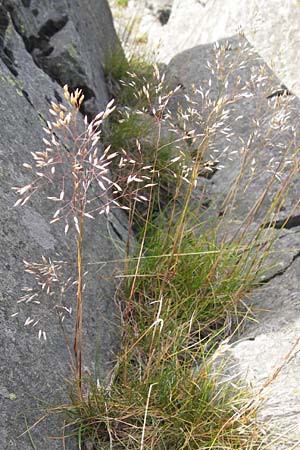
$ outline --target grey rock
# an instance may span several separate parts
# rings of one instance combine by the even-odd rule
[[[171,14],[172,8],[173,0],[150,0],[146,1],[146,7],[150,10],[159,21],[162,26],[166,25],[168,22]]]
[[[167,62],[178,53],[193,47],[214,42],[231,36],[241,30],[245,33],[247,38],[281,80],[285,82],[288,87],[299,96],[300,91],[298,74],[299,44],[298,28],[300,13],[300,6],[297,1],[283,2],[279,0],[250,0],[246,2],[238,2],[234,0],[174,0],[171,17],[167,25],[163,30],[162,43],[159,54],[160,60]]]
[[[129,56],[139,54],[142,58],[146,56],[148,60],[153,60],[158,52],[166,26],[171,15],[174,0],[129,0],[126,7],[119,6],[117,0],[109,0],[114,18],[114,22],[119,36],[126,52]]]
[[[251,299],[258,312],[256,317],[259,322],[249,324],[238,342],[232,344],[228,359],[231,372],[241,374],[251,387],[259,392],[260,398],[264,400],[259,410],[258,419],[265,423],[271,433],[281,435],[282,439],[270,446],[273,450],[296,448],[300,443],[299,376],[299,332],[300,328],[299,317],[299,274],[300,268],[298,256],[289,267],[280,275],[276,277],[253,295]],[[282,370],[277,372],[278,367]]]
[[[239,184],[236,201],[231,202],[230,220],[243,220],[250,214],[249,220],[258,222],[266,217],[278,190],[284,181],[289,182],[289,191],[281,208],[274,208],[270,217],[270,222],[288,217],[290,213],[297,215],[299,211],[296,174],[290,176],[290,163],[296,151],[300,128],[299,119],[299,101],[297,97],[289,95],[268,99],[268,95],[280,86],[280,82],[260,57],[240,35],[218,42],[224,48],[226,58],[224,68],[226,83],[219,75],[215,67],[213,73],[207,66],[207,60],[214,68],[215,60],[215,51],[213,45],[198,46],[178,54],[168,65],[167,76],[172,87],[179,83],[183,88],[170,106],[174,112],[178,103],[187,107],[185,95],[189,96],[195,103],[192,107],[198,111],[198,118],[190,126],[195,128],[198,133],[203,133],[215,104],[219,99],[227,97],[231,101],[226,108],[228,116],[216,130],[211,130],[205,156],[206,160],[217,160],[222,168],[209,180],[199,179],[199,190],[205,189],[214,203],[213,209],[222,214],[223,203],[231,188],[233,189],[243,166],[243,178]],[[204,94],[209,91],[208,97],[212,102],[211,106],[203,108],[202,94],[195,92],[193,86],[202,90]],[[269,182],[268,194],[263,197],[259,206],[251,213],[252,208],[265,190]],[[214,118],[215,123],[222,122],[220,114]]]
[[[31,161],[31,151],[37,151],[43,147],[42,139],[44,134],[42,128],[50,117],[48,111],[51,101],[60,101],[64,98],[61,86],[37,65],[27,47],[30,36],[40,37],[37,30],[50,19],[63,16],[68,5],[68,14],[73,17],[65,26],[71,25],[67,34],[61,34],[61,39],[71,40],[71,31],[86,29],[87,35],[85,39],[74,36],[74,43],[79,42],[85,49],[80,56],[83,68],[88,67],[83,86],[92,86],[96,93],[95,101],[98,109],[106,102],[107,96],[103,79],[102,62],[96,62],[96,48],[101,60],[110,45],[114,46],[115,36],[106,2],[89,2],[79,11],[79,2],[17,2],[1,2],[0,25],[0,201],[1,208],[0,225],[0,333],[1,350],[0,359],[0,450],[32,450],[31,438],[38,449],[54,450],[63,448],[61,439],[54,439],[63,435],[63,417],[49,412],[51,407],[70,403],[69,391],[72,385],[72,373],[69,366],[70,360],[55,310],[55,303],[43,298],[40,305],[20,307],[17,302],[25,285],[32,286],[33,280],[24,273],[23,261],[39,262],[42,255],[54,259],[69,260],[65,275],[75,275],[76,245],[70,234],[65,237],[60,226],[50,225],[51,205],[45,198],[46,194],[37,193],[23,208],[12,208],[17,198],[10,187],[24,185],[28,180],[28,173],[22,164]],[[126,238],[126,220],[119,211],[114,211],[107,220],[102,216],[86,224],[84,248],[86,257],[85,266],[89,271],[84,299],[84,373],[95,379],[106,380],[115,360],[120,336],[118,309],[114,301],[117,285],[114,276],[120,269],[117,263],[111,263],[123,257],[122,249]],[[38,317],[49,338],[44,343],[38,339],[37,333],[23,326],[27,316]],[[65,330],[72,348],[74,317],[65,319]],[[80,68],[78,60],[74,60],[74,65],[69,61],[68,69],[71,77],[74,70],[74,81]],[[67,449],[77,448],[75,437],[67,440]],[[69,292],[69,299],[75,312],[75,295],[74,289]],[[98,92],[94,83],[99,79]],[[59,52],[59,43],[53,52]],[[99,38],[106,34],[105,42]],[[23,433],[31,426],[30,433]],[[90,45],[89,53],[86,47],[89,41]],[[92,31],[96,33],[91,42]],[[89,262],[100,263],[89,266]]]
[[[104,76],[104,68],[106,60],[112,52],[118,51],[122,54],[121,48],[113,26],[111,13],[106,0],[68,1],[61,0],[55,1],[47,0],[39,1],[35,0],[25,3],[20,0],[5,0],[6,7],[12,19],[15,28],[24,41],[26,48],[31,54],[36,64],[52,78],[62,86],[67,82],[71,88],[81,87],[88,101],[84,109],[87,114],[92,115],[103,109],[108,100]]]
[[[204,43],[212,42],[210,41],[212,40],[202,41],[196,39],[200,33],[205,34],[206,28],[206,24],[204,20],[205,7],[206,1],[192,0],[174,0],[172,4],[171,13],[168,22],[162,29],[160,35],[160,44],[157,51],[159,62],[169,63],[172,58],[182,51]],[[155,30],[149,29],[149,40],[156,43]],[[219,12],[214,14],[215,15],[219,16]]]

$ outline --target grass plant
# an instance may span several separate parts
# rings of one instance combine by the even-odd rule
[[[144,95],[142,93],[143,87],[148,87],[148,91],[155,83],[156,74],[153,74],[153,64],[138,55],[134,54],[127,58],[122,51],[116,51],[111,53],[107,56],[105,64],[105,74],[108,84],[111,88],[112,95],[116,98],[118,105],[123,107],[140,109],[147,106],[148,102]]]
[[[77,431],[79,448],[99,449],[202,450],[234,449],[249,450],[266,448],[263,436],[255,419],[257,404],[248,390],[243,388],[236,378],[226,381],[226,367],[221,361],[230,341],[249,313],[244,301],[249,292],[259,284],[261,269],[273,241],[272,228],[264,226],[282,206],[298,167],[297,154],[284,154],[269,177],[258,199],[241,222],[232,228],[231,216],[238,201],[239,188],[246,190],[253,176],[253,154],[242,152],[237,177],[223,203],[221,218],[204,208],[205,191],[199,175],[211,160],[222,170],[222,161],[231,161],[234,153],[224,150],[212,158],[212,149],[218,133],[225,134],[229,141],[231,136],[229,107],[248,95],[248,85],[240,91],[234,86],[232,96],[225,94],[222,87],[228,82],[222,68],[218,81],[221,88],[213,100],[206,91],[201,92],[202,105],[198,110],[186,95],[187,109],[180,107],[175,114],[168,108],[178,92],[164,87],[164,78],[156,67],[150,79],[131,72],[117,60],[108,71],[118,81],[118,111],[113,111],[112,103],[88,125],[87,121],[81,135],[72,135],[72,151],[67,153],[57,140],[56,132],[69,130],[83,100],[81,92],[71,94],[65,89],[66,99],[72,103],[70,113],[61,105],[53,104],[54,122],[44,130],[51,137],[45,140],[47,151],[33,156],[38,169],[44,173],[27,186],[15,188],[20,197],[16,204],[25,204],[40,185],[50,180],[60,193],[49,198],[60,206],[55,211],[51,222],[64,221],[66,233],[72,221],[78,252],[76,331],[74,341],[75,370],[74,377],[79,389],[73,399],[73,404],[60,407],[70,416],[69,427]],[[81,357],[84,347],[81,336],[84,325],[82,314],[82,238],[83,222],[98,212],[107,213],[112,206],[128,210],[129,242],[136,225],[136,247],[125,255],[123,281],[118,293],[123,327],[122,346],[107,385],[98,380],[82,380]],[[68,175],[73,183],[72,195],[66,200],[61,178],[54,180],[56,166],[61,167],[66,158],[72,171]],[[253,229],[253,222],[265,199],[271,195],[272,201]],[[91,209],[88,187],[95,184],[101,189],[98,195],[92,194],[96,204]],[[100,128],[109,114],[112,120],[102,135]],[[217,46],[217,63],[224,55],[224,49]],[[97,148],[101,136],[105,143],[103,153]],[[268,130],[266,138],[259,141],[264,144],[272,131]],[[33,166],[25,163],[27,170],[33,170]],[[36,277],[36,270],[28,268]],[[125,81],[119,81],[125,72]],[[47,289],[45,281],[40,288]],[[287,127],[283,119],[280,126]]]

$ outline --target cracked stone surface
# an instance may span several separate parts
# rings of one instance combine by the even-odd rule
[[[299,36],[300,4],[298,0],[290,0],[286,2],[279,0],[250,0],[246,2],[239,2],[235,0],[172,0],[166,1],[170,14],[168,21],[163,27],[158,23],[157,18],[153,18],[153,13],[157,12],[159,0],[129,0],[129,8],[113,8],[116,23],[125,23],[136,14],[140,19],[137,35],[147,34],[147,44],[145,48],[151,48],[157,56],[158,61],[168,63],[176,54],[193,47],[214,42],[231,36],[241,30],[245,33],[246,37],[283,82],[299,97],[300,93],[300,86],[298,72],[299,50]],[[116,3],[112,0],[112,4]]]
[[[50,119],[48,110],[51,101],[62,102],[63,92],[60,84],[37,64],[28,48],[26,37],[35,36],[35,44],[45,45],[38,32],[44,24],[48,23],[43,32],[50,34],[55,31],[50,40],[60,36],[53,49],[54,55],[65,38],[70,41],[74,31],[73,42],[77,42],[77,30],[88,29],[87,25],[101,14],[106,26],[101,30],[101,21],[97,22],[98,34],[87,34],[85,42],[80,41],[83,46],[90,40],[90,52],[82,66],[86,70],[84,85],[96,91],[95,80],[99,79],[96,103],[99,108],[107,99],[102,70],[95,77],[98,69],[94,52],[95,64],[91,69],[92,49],[103,55],[107,47],[117,41],[110,19],[110,13],[105,1],[99,2],[93,17],[89,6],[82,8],[82,16],[78,12],[79,2],[70,3],[67,12],[69,19],[65,24],[55,18],[65,15],[67,2],[0,1],[0,202],[1,206],[0,227],[0,340],[1,344],[0,369],[0,450],[31,450],[32,446],[28,434],[23,434],[27,427],[32,425],[44,415],[45,408],[69,402],[67,380],[73,379],[68,365],[69,357],[53,305],[43,299],[37,310],[32,306],[21,308],[16,304],[22,293],[21,289],[33,282],[24,272],[23,260],[39,263],[41,256],[69,260],[68,275],[76,273],[75,263],[76,245],[71,236],[64,237],[62,230],[57,226],[49,225],[51,204],[38,192],[24,208],[12,208],[17,198],[10,187],[25,185],[29,175],[21,164],[32,161],[30,151],[37,151],[41,148],[45,121]],[[116,285],[114,275],[120,268],[108,262],[122,258],[122,247],[126,236],[125,217],[116,211],[107,221],[101,216],[96,220],[87,224],[84,246],[89,261],[105,261],[109,263],[89,269],[89,280],[85,294],[84,319],[84,372],[103,379],[112,366],[119,343],[119,325],[118,310],[114,300]],[[61,417],[52,415],[30,431],[36,449],[57,450],[62,448],[61,440],[52,438],[63,435]],[[37,332],[22,326],[28,316],[39,318],[48,336],[47,342],[38,341]],[[76,78],[78,70],[78,61],[74,60],[73,70],[70,60],[67,66],[71,85]],[[65,320],[66,332],[72,342],[74,321],[72,317]],[[67,441],[67,449],[78,448],[74,439]],[[106,36],[105,43],[98,39],[103,32]],[[65,34],[61,34],[68,24],[73,24]],[[18,310],[20,315],[12,317]],[[70,291],[70,299],[75,294]]]
[[[4,0],[4,6],[11,18],[14,28],[23,39],[26,49],[31,54],[35,64],[62,86],[67,82],[71,88],[82,87],[86,98],[85,113],[92,115],[97,113],[104,108],[108,100],[103,69],[107,57],[115,50],[121,51],[119,42],[113,26],[111,13],[106,0],[74,0],[70,1],[58,0],[32,0],[28,3],[18,0]],[[3,47],[10,52],[9,37],[7,34],[8,43]]]
[[[149,60],[155,59],[160,47],[165,28],[170,18],[174,0],[128,0],[127,6],[119,6],[117,0],[109,0],[116,28],[125,50],[128,55],[137,54],[146,55]]]
[[[195,46],[214,42],[231,36],[241,30],[245,33],[246,37],[279,77],[296,95],[300,96],[300,87],[298,73],[299,49],[299,37],[298,30],[300,14],[300,3],[296,0],[290,0],[286,2],[279,0],[252,0],[245,2],[239,2],[235,0],[174,0],[170,18],[161,35],[161,44],[158,56],[160,60],[166,63],[179,52]]]
[[[257,389],[265,384],[273,377],[277,368],[282,366],[282,369],[272,382],[263,391],[261,395],[264,399],[258,415],[259,419],[267,423],[273,433],[278,433],[285,436],[285,443],[272,445],[272,450],[296,448],[300,445],[300,376],[299,371],[300,355],[299,351],[300,323],[300,287],[299,283],[300,259],[296,258],[288,268],[252,296],[253,303],[259,309],[264,309],[257,316],[259,323],[248,324],[247,328],[239,341],[231,346],[229,353],[229,367],[233,365],[232,372],[241,374],[253,388]]]
[[[251,237],[260,230],[260,243],[276,237],[276,241],[264,263],[261,287],[249,296],[249,303],[255,312],[255,321],[249,322],[237,340],[231,343],[228,353],[228,367],[232,376],[240,376],[259,392],[266,383],[266,387],[259,395],[264,398],[258,417],[272,433],[285,434],[285,442],[272,444],[272,450],[286,450],[300,447],[300,373],[299,369],[300,331],[300,250],[299,169],[298,160],[300,129],[299,116],[300,102],[297,97],[281,91],[281,82],[245,40],[237,35],[219,42],[223,46],[228,74],[226,87],[213,66],[215,55],[213,44],[198,46],[180,53],[173,58],[167,68],[167,78],[172,87],[180,83],[182,89],[170,107],[176,111],[178,101],[183,103],[187,94],[195,103],[192,108],[198,108],[203,120],[196,120],[190,125],[202,134],[213,103],[208,110],[202,108],[202,95],[191,86],[202,89],[204,94],[209,90],[208,97],[217,102],[221,95],[236,99],[228,108],[228,114],[219,130],[211,131],[206,158],[216,160],[221,167],[209,179],[199,176],[196,198],[200,198],[204,190],[208,205],[200,220],[208,219],[222,224],[220,231],[229,239],[238,231],[245,230],[245,242],[251,242]],[[274,199],[286,183],[288,187],[284,200],[274,208]],[[235,86],[246,95],[234,98]],[[272,383],[268,383],[279,366],[281,369]],[[229,199],[230,207],[224,210],[224,201]],[[230,70],[231,61],[237,63],[235,70]],[[239,64],[240,55],[245,62],[240,69]],[[214,73],[207,66],[207,59],[212,65]],[[239,180],[239,187],[235,190],[236,180]],[[236,193],[228,198],[230,191]],[[263,194],[268,185],[267,195]],[[243,177],[239,176],[243,167]]]

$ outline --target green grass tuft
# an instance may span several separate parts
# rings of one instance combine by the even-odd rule
[[[107,80],[111,90],[112,95],[116,98],[117,104],[128,108],[141,109],[148,104],[142,91],[145,86],[149,86],[151,98],[154,96],[154,91],[153,86],[155,83],[155,75],[153,71],[153,65],[149,62],[136,55],[126,58],[122,52],[118,51],[109,54],[109,55],[106,59],[104,71]]]
[[[242,390],[233,397],[224,384],[219,381],[216,376],[212,375],[210,365],[205,365],[192,373],[174,358],[167,365],[162,361],[158,362],[148,378],[140,379],[137,367],[126,374],[126,382],[115,383],[109,393],[103,389],[94,389],[89,401],[83,405],[76,405],[81,415],[81,432],[84,432],[85,440],[92,443],[96,448],[107,449],[111,448],[122,449],[153,449],[157,450],[176,449],[250,449],[251,442],[256,436],[257,430],[255,426],[251,429],[247,429],[251,409],[246,409],[239,415],[235,414],[237,410],[242,411],[245,405]],[[124,374],[120,371],[120,379]]]

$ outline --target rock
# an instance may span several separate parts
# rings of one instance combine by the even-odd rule
[[[298,281],[300,272],[299,247],[300,218],[298,184],[299,161],[298,148],[300,129],[299,117],[300,103],[298,98],[286,92],[274,96],[269,94],[282,90],[281,82],[242,37],[235,36],[220,41],[218,46],[209,44],[186,50],[174,57],[168,66],[167,77],[172,87],[178,84],[182,85],[182,92],[169,107],[175,113],[178,103],[188,105],[186,95],[193,101],[192,108],[197,111],[196,115],[190,111],[190,127],[203,134],[210,122],[209,139],[205,143],[207,160],[218,161],[222,168],[214,173],[210,179],[200,177],[195,197],[207,199],[208,205],[199,220],[218,226],[222,237],[229,239],[236,233],[243,235],[246,242],[251,242],[251,237],[260,232],[260,242],[277,237],[276,242],[264,264],[265,271],[261,279],[262,285],[249,296],[248,304],[255,312],[256,321],[249,322],[242,334],[232,343],[228,356],[228,365],[232,377],[239,375],[250,384],[259,397],[266,397],[258,415],[265,428],[286,436],[286,443],[282,439],[269,448],[287,450],[300,443],[299,376],[299,300],[300,290]],[[274,200],[285,184],[288,188],[282,201],[276,204]],[[228,105],[221,107],[223,98],[228,100]],[[207,103],[203,98],[212,99]]]
[[[264,422],[274,432],[283,438],[269,447],[273,450],[286,450],[292,448],[296,448],[300,441],[300,431],[299,386],[300,380],[299,369],[299,333],[300,329],[299,314],[299,275],[300,267],[298,254],[290,266],[253,295],[252,300],[255,306],[261,311],[257,317],[260,322],[249,324],[237,343],[233,344],[229,352],[229,365],[232,373],[241,373],[252,388],[259,389],[264,388],[260,394],[264,401],[259,411],[258,419]],[[282,369],[277,373],[278,368]],[[287,246],[289,241],[285,242]]]
[[[205,189],[218,205],[218,213],[222,214],[222,205],[230,189],[238,178],[240,170],[243,164],[244,178],[239,187],[238,200],[232,205],[230,216],[233,221],[245,218],[268,184],[271,183],[268,195],[263,198],[261,204],[253,213],[252,220],[259,221],[265,216],[282,181],[288,176],[290,163],[297,148],[297,137],[299,133],[299,101],[297,97],[289,95],[269,99],[269,93],[274,91],[281,84],[260,57],[256,54],[243,37],[236,36],[219,42],[224,65],[221,69],[224,78],[220,77],[217,67],[218,62],[218,49],[209,44],[184,51],[172,59],[167,70],[167,77],[172,87],[181,84],[182,90],[173,101],[173,108],[175,112],[178,103],[187,105],[185,98],[187,94],[196,104],[192,106],[199,113],[190,127],[194,127],[198,133],[203,133],[207,124],[206,119],[211,116],[216,102],[226,98],[228,103],[226,107],[228,118],[219,119],[225,107],[220,107],[218,115],[212,115],[214,121],[221,124],[210,131],[210,138],[207,144],[206,159],[217,160],[221,167],[210,180],[199,179],[200,190],[205,184]],[[285,200],[284,208],[272,213],[272,221],[279,220],[291,214],[295,215],[299,213],[297,202],[297,179],[291,176],[289,192]],[[209,106],[203,108],[202,93],[206,93],[211,102]],[[207,67],[207,62],[211,65],[211,69]],[[194,87],[199,89],[194,94]]]
[[[80,1],[76,0],[70,3],[60,0],[54,2],[50,0],[45,0],[41,2],[37,0],[31,0],[27,3],[20,0],[5,0],[5,5],[10,14],[16,30],[23,40],[27,50],[32,56],[36,64],[54,80],[63,86],[67,81],[71,88],[79,87],[83,89],[87,102],[85,106],[86,113],[92,115],[103,109],[108,100],[104,77],[104,67],[106,59],[114,51],[122,51],[113,27],[111,13],[105,0]]]
[[[129,0],[126,7],[119,5],[117,0],[109,0],[114,18],[115,25],[119,36],[122,42],[124,48],[128,56],[139,55],[144,59],[154,60],[161,43],[161,38],[165,26],[168,22],[171,12],[174,0]]]
[[[163,31],[161,38],[161,45],[158,58],[163,62],[167,62],[178,53],[201,44],[211,43],[231,36],[242,29],[248,40],[290,90],[300,96],[300,84],[298,76],[299,45],[298,26],[300,18],[300,5],[298,1],[283,2],[279,0],[251,0],[246,2],[238,2],[234,0],[208,0],[200,2],[196,0],[175,0],[173,5],[170,19]]]
[[[102,61],[98,62],[96,55],[101,59],[107,50],[117,42],[110,19],[110,15],[106,2],[87,2],[82,8],[82,2],[74,2],[66,9],[67,2],[36,2],[23,0],[22,2],[10,1],[0,5],[0,201],[1,206],[0,229],[0,266],[1,278],[0,301],[0,340],[1,344],[0,367],[0,450],[30,450],[34,444],[38,449],[53,450],[62,448],[61,439],[52,439],[63,435],[63,425],[62,416],[47,413],[47,408],[70,403],[68,381],[72,382],[69,356],[54,307],[45,297],[41,304],[21,307],[16,303],[22,294],[21,288],[33,284],[32,278],[25,274],[23,260],[40,263],[42,254],[47,258],[69,261],[67,273],[75,276],[76,245],[70,234],[65,237],[60,225],[49,225],[51,204],[42,193],[36,193],[24,207],[12,208],[17,199],[11,186],[23,186],[29,179],[28,171],[21,164],[32,161],[31,151],[37,151],[44,146],[42,128],[50,118],[48,110],[51,101],[61,102],[63,98],[62,88],[50,73],[53,67],[43,71],[43,64],[39,64],[28,46],[33,36],[38,59],[43,53],[43,36],[47,36],[45,47],[53,40],[55,44],[52,53],[57,56],[72,38],[74,32],[73,42],[82,45],[78,58],[66,62],[70,76],[69,85],[73,85],[82,66],[83,89],[89,87],[95,94],[95,106],[100,109],[108,99],[103,77]],[[116,209],[106,220],[103,216],[86,224],[84,248],[88,261],[99,262],[100,265],[90,266],[84,298],[84,373],[100,379],[105,379],[114,362],[119,340],[119,325],[118,310],[114,300],[117,285],[113,275],[121,268],[115,263],[108,263],[123,257],[122,248],[126,238],[126,218]],[[35,331],[23,326],[27,316],[39,318],[47,334],[47,341],[40,341]],[[74,329],[74,316],[64,321],[71,349]],[[54,25],[55,32],[50,38],[47,25],[40,36],[39,32],[45,23]],[[77,448],[75,436],[66,443],[68,449]],[[75,312],[74,287],[68,294]],[[68,14],[69,20],[63,25],[64,14]],[[55,41],[59,32],[61,41]],[[31,426],[30,433],[23,433]],[[62,42],[65,35],[67,43]]]
[[[158,18],[162,26],[167,24],[170,17],[171,11],[170,7],[165,9],[162,9],[158,10]]]
[[[246,2],[238,2],[234,0],[166,0],[160,5],[158,0],[138,1],[131,0],[127,9],[123,8],[122,14],[116,9],[115,18],[116,23],[123,22],[122,28],[123,30],[131,17],[138,17],[140,22],[135,36],[145,36],[146,44],[143,49],[154,54],[159,62],[168,63],[178,53],[196,46],[211,43],[232,36],[240,31],[244,32],[248,40],[276,74],[286,85],[291,92],[300,96],[300,84],[298,75],[299,45],[298,26],[300,18],[300,4],[298,0],[292,0],[287,3],[280,0],[251,0]],[[158,24],[157,15],[160,9],[170,12],[170,16],[166,24]]]
[[[203,30],[203,23],[204,7],[205,5],[197,0],[187,0],[183,1],[179,0],[174,0],[169,20],[167,24],[163,29],[161,34],[160,43],[158,54],[158,60],[167,64],[176,55],[182,51],[200,44],[205,43],[196,41],[194,36],[191,36],[191,23],[194,28],[193,33],[199,34],[200,30]],[[155,39],[150,30],[150,39]]]

